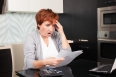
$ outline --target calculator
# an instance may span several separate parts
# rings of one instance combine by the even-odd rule
[[[64,76],[63,71],[55,69],[51,68],[53,69],[49,69],[39,70],[39,75],[42,77],[46,77],[59,76],[63,76],[63,74]]]

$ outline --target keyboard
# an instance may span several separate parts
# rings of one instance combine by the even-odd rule
[[[101,68],[100,68],[96,71],[99,73],[106,73],[104,74],[110,73],[112,66],[113,65],[108,65],[106,66],[105,66]]]
[[[64,75],[62,71],[61,70],[51,69],[45,69],[47,70],[43,70],[39,71],[39,75],[42,77],[46,76],[45,77],[60,76],[63,76]]]
[[[102,65],[104,66],[100,65],[102,66],[97,67],[88,71],[93,72],[104,74],[109,74],[111,70],[112,66],[113,65],[104,65],[106,66]]]
[[[109,66],[105,66],[97,70],[100,71],[109,71],[109,73],[112,67],[112,65],[107,65]]]

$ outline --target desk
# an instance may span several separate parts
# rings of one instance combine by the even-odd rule
[[[40,77],[38,74],[39,70],[31,69],[26,69],[28,70],[23,70],[19,71],[17,75],[20,77]],[[56,68],[58,70],[62,70],[64,74],[64,76],[62,77],[74,77],[71,72],[67,66],[65,66]]]
[[[63,67],[57,68],[63,71],[64,72],[64,76],[62,77],[109,77],[107,76],[102,76],[96,75],[98,76],[94,75],[96,76],[90,75],[90,73],[91,72],[87,71],[97,66],[97,62],[86,60],[81,60],[83,59],[79,60],[76,60],[71,62],[68,66],[71,67],[73,75],[71,73],[67,67]],[[22,76],[29,77],[39,77],[38,72],[38,70],[35,70],[29,69],[27,70],[22,70],[18,72],[18,75],[20,75],[20,77],[24,77]],[[116,76],[109,76],[112,77],[116,77]]]

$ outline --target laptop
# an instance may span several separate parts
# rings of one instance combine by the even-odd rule
[[[102,65],[99,66],[95,68],[88,70],[93,73],[106,74],[110,74],[114,71],[116,71],[116,58],[114,62],[112,66],[112,64]]]

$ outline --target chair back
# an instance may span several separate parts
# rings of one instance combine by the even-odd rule
[[[21,44],[11,44],[11,49],[12,63],[12,77],[19,77],[17,76],[16,75],[15,71],[23,70],[24,62],[24,54],[23,47],[23,43],[19,43]]]

